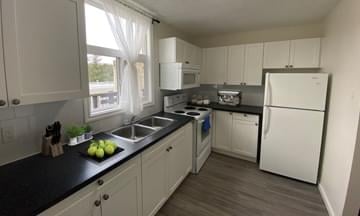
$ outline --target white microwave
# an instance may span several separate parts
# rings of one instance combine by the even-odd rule
[[[197,87],[201,86],[200,85],[200,66],[198,65],[192,65],[180,63],[163,63],[161,64],[160,65],[160,89],[165,90],[176,90],[187,89]]]

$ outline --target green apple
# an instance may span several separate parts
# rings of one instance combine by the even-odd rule
[[[98,147],[104,149],[105,147],[106,146],[104,141],[103,140],[99,140],[98,143]]]
[[[112,155],[114,152],[114,147],[110,144],[111,145],[107,145],[104,150],[107,155]]]
[[[96,151],[96,157],[101,159],[102,158],[104,157],[104,150],[102,148],[98,148]]]
[[[94,156],[96,153],[97,149],[98,148],[94,146],[90,146],[87,151],[88,155],[90,156]]]

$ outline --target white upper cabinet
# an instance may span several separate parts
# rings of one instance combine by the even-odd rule
[[[201,49],[198,47],[180,39],[175,37],[170,37],[172,38],[168,38],[160,39],[159,44],[159,59],[160,63],[175,63],[175,62],[194,65],[200,65],[201,63]]]
[[[10,1],[2,1],[2,9],[3,35],[5,59],[5,66],[8,94],[9,101],[11,105],[21,105],[64,100],[88,96],[88,83],[84,15],[84,0],[61,0],[57,1],[39,0],[26,1],[22,0],[12,0]]]
[[[296,40],[275,42],[271,42],[265,43],[264,52],[264,63],[263,68],[270,69],[293,68],[318,68],[320,65],[320,56],[321,38],[312,38],[310,39],[302,39]]]
[[[263,43],[259,43],[255,44],[247,44],[246,46],[245,59],[244,72],[243,79],[243,83],[247,85],[257,86],[261,86],[262,84],[262,78],[263,70],[262,66],[263,62],[263,55],[264,47]]]
[[[264,59],[263,68],[269,69],[286,68],[287,68],[289,64],[290,48],[290,41],[279,41],[277,42],[268,42],[264,44]]]
[[[208,48],[204,50],[203,59],[204,66],[201,78],[203,84],[222,84],[224,83],[234,85],[261,85],[262,76],[263,50],[263,43],[259,43],[257,44],[253,44],[237,45],[226,47]]]
[[[309,39],[291,40],[290,66],[291,66],[295,67],[293,68],[316,68],[320,67],[320,53],[321,39],[319,38],[313,38]]]
[[[203,49],[203,68],[200,75],[202,84],[224,84],[225,81],[226,83],[227,78],[226,74],[227,68],[227,47],[216,47],[214,48],[209,48]]]
[[[238,45],[236,46],[232,46],[228,47],[227,69],[227,79],[226,84],[231,84],[238,85],[244,81],[245,57],[245,45]]]
[[[2,51],[3,49],[1,29],[1,16],[0,18],[0,109],[3,108],[8,107],[7,91],[5,77],[5,69],[3,52]]]

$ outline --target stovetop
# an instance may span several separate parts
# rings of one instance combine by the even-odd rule
[[[198,120],[199,119],[203,119],[210,114],[212,110],[211,108],[207,108],[190,105],[187,105],[187,95],[185,94],[177,94],[179,95],[165,96],[164,99],[164,111],[168,113],[171,113],[181,115],[190,116]]]

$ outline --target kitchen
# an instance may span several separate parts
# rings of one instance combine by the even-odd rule
[[[360,150],[358,142],[360,91],[359,87],[358,58],[360,52],[358,2],[354,0],[323,1],[220,1],[182,2],[178,1],[72,0],[51,1],[39,0],[2,0],[1,4],[0,65],[0,185],[0,215],[346,215],[358,215],[359,209]],[[115,143],[114,149],[100,150],[101,143]],[[96,146],[96,154],[90,157],[88,150],[91,145]],[[85,141],[87,131],[92,141]],[[67,145],[75,137],[74,143]],[[283,107],[286,111],[278,112]]]

